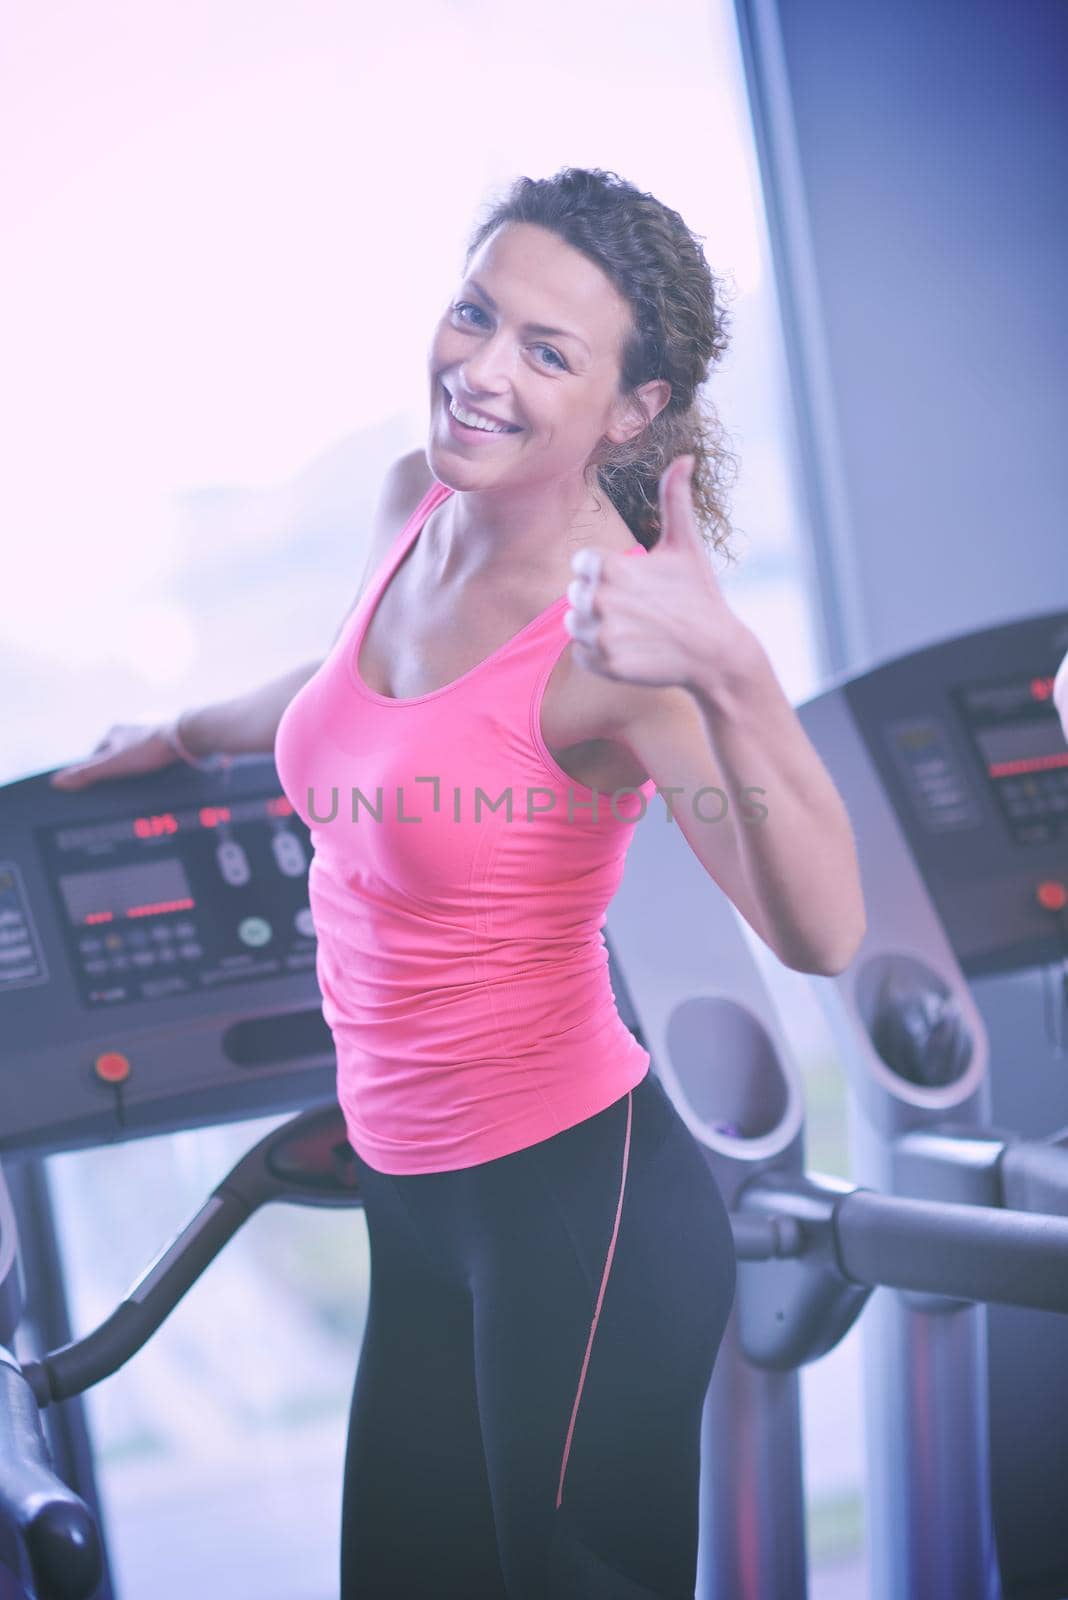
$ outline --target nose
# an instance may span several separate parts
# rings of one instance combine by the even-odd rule
[[[502,394],[508,388],[510,359],[505,340],[497,333],[483,340],[475,351],[471,352],[462,363],[460,369],[460,378],[473,398],[478,395]]]

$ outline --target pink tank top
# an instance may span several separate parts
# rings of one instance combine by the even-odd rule
[[[633,831],[655,789],[654,781],[609,796],[576,783],[553,760],[541,734],[540,707],[550,672],[571,639],[563,624],[566,593],[485,660],[445,687],[398,700],[370,690],[358,673],[359,649],[378,600],[432,511],[454,491],[436,481],[410,517],[322,665],[288,705],[279,724],[274,757],[284,792],[309,829],[314,850],[308,878],[324,1016],[336,1044],[338,1097],[352,1144],[369,1166],[391,1174],[443,1171],[478,1165],[541,1141],[606,1108],[642,1080],[650,1058],[617,1014],[602,931]]]

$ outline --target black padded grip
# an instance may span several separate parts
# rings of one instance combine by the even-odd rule
[[[103,1569],[99,1532],[88,1507],[54,1472],[36,1400],[11,1351],[0,1345],[0,1570],[6,1568],[35,1600],[91,1600],[100,1585]]]

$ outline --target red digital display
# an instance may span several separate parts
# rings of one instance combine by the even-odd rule
[[[140,905],[127,907],[124,913],[126,917],[133,918],[158,915],[192,909],[195,902],[191,897],[167,901],[161,901]]]
[[[198,811],[198,818],[201,825],[206,828],[213,828],[231,820],[231,809],[227,806],[205,806]]]
[[[179,825],[176,817],[171,813],[166,813],[155,816],[134,818],[133,829],[136,838],[149,838],[175,834],[178,830]]]

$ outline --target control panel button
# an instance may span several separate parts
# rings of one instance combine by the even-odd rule
[[[1037,886],[1036,897],[1040,905],[1050,911],[1062,911],[1068,902],[1068,889],[1065,884],[1057,880],[1045,880]]]
[[[260,947],[264,945],[271,939],[272,933],[271,925],[261,917],[252,916],[242,920],[238,927],[238,935],[242,942],[251,947]]]
[[[247,856],[240,845],[233,841],[225,840],[220,843],[216,852],[216,857],[222,877],[226,883],[232,886],[242,886],[250,880],[251,872]]]
[[[312,914],[310,907],[304,906],[297,911],[294,918],[294,925],[296,930],[301,936],[311,938],[317,937]]]
[[[97,1076],[102,1082],[113,1085],[125,1082],[132,1072],[129,1059],[119,1052],[106,1052],[95,1058],[94,1069]]]
[[[279,869],[286,876],[299,877],[304,874],[306,867],[305,853],[298,838],[294,833],[283,829],[276,833],[272,840],[272,850]]]

